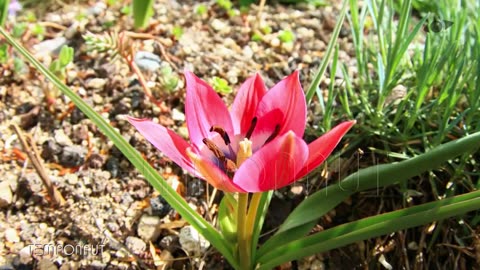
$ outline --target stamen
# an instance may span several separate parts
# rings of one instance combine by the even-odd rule
[[[209,149],[215,156],[219,161],[221,161],[228,173],[229,172],[234,172],[238,169],[237,168],[234,162],[231,160],[225,157],[224,153],[216,146],[214,142],[207,138],[204,138],[202,141]]]
[[[222,138],[227,146],[228,145],[231,143],[231,142],[229,137],[227,133],[223,128],[219,126],[214,125],[210,128],[210,132],[215,132],[219,134]]]
[[[269,136],[265,142],[265,144],[266,144],[274,139],[279,133],[280,129],[280,125],[278,123],[275,127],[275,129],[273,133]]]
[[[219,159],[225,158],[225,156],[221,150],[216,146],[214,142],[207,138],[204,138],[202,141],[213,154]]]
[[[250,139],[251,136],[256,126],[257,122],[257,117],[254,117],[251,122],[251,124],[246,134],[245,138]]]

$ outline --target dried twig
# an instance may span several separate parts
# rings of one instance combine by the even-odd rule
[[[24,135],[23,133],[17,125],[10,125],[17,135],[22,145],[24,151],[27,155],[31,162],[41,179],[43,183],[46,187],[49,195],[55,205],[62,206],[66,203],[65,200],[61,194],[52,183],[44,169],[44,165],[43,165],[38,151],[34,143],[32,138],[28,135]]]

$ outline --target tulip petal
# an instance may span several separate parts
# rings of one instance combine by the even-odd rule
[[[214,90],[205,82],[197,77],[192,73],[188,71],[185,71],[186,87],[186,96],[185,109],[187,126],[191,142],[199,148],[202,144],[202,139],[212,137],[213,133],[209,131],[213,125],[217,125],[221,127],[229,134],[233,134],[233,129],[230,115],[226,106],[222,100]]]
[[[239,89],[231,108],[231,116],[233,124],[235,134],[240,134],[244,136],[247,132],[252,124],[252,120],[255,116],[258,104],[267,91],[267,90],[263,81],[259,74],[255,74],[255,75],[249,78],[243,83]]]
[[[165,155],[178,165],[184,169],[195,175],[198,175],[194,168],[193,164],[190,160],[186,153],[186,149],[190,146],[184,139],[172,131],[147,119],[139,119],[131,117],[127,117],[127,119],[146,139]]]
[[[308,145],[309,153],[308,161],[306,162],[304,167],[299,173],[296,178],[300,178],[306,175],[325,161],[326,158],[331,154],[334,149],[338,144],[342,138],[348,131],[356,122],[355,120],[344,122],[336,126],[331,130],[324,134],[320,137]]]
[[[281,135],[291,130],[299,137],[303,136],[306,124],[306,117],[307,111],[305,95],[299,80],[299,72],[297,70],[282,80],[266,93],[260,102],[257,109],[258,124],[257,125],[258,129],[257,132],[264,133],[266,129],[270,130],[278,124],[280,125],[280,130],[278,134]],[[275,114],[278,120],[273,123],[269,120],[261,119],[265,117],[271,118],[272,114]],[[266,124],[269,128],[264,128]]]
[[[235,174],[233,182],[247,192],[261,192],[281,188],[295,181],[295,177],[302,168],[308,157],[308,146],[300,137],[296,136],[294,132],[290,131],[262,147],[249,158],[245,160]]]
[[[200,177],[207,181],[211,185],[220,190],[227,192],[245,192],[231,181],[231,180],[219,167],[220,164],[214,164],[208,159],[194,153],[188,148],[187,150],[187,154],[192,161],[197,171],[201,176]]]

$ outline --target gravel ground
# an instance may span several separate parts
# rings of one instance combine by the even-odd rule
[[[21,73],[13,72],[13,58],[1,67],[0,90],[0,246],[0,269],[133,269],[137,268],[180,269],[229,269],[219,254],[198,238],[192,237],[198,245],[192,246],[178,239],[195,233],[144,179],[111,143],[98,131],[96,126],[77,109],[34,69],[26,65]],[[112,62],[106,53],[88,52],[82,36],[89,31],[100,35],[110,31],[133,31],[132,20],[121,13],[121,5],[108,6],[102,1],[59,3],[53,1],[46,11],[37,13],[37,18],[46,30],[41,40],[30,28],[21,36],[21,42],[47,65],[57,57],[59,46],[66,44],[75,49],[74,62],[67,67],[66,83],[119,131],[184,197],[192,207],[208,219],[215,215],[215,200],[211,206],[207,198],[208,188],[203,181],[192,178],[158,152],[124,120],[124,115],[152,118],[186,136],[186,130],[183,101],[184,95],[181,72],[185,67],[201,78],[211,82],[215,76],[225,79],[234,88],[255,72],[260,72],[269,87],[296,69],[301,69],[301,80],[306,88],[323,57],[339,10],[338,3],[320,8],[303,5],[287,6],[274,4],[265,6],[261,14],[254,4],[246,15],[231,16],[213,1],[200,2],[208,8],[204,15],[196,11],[200,1],[157,0],[152,25],[140,34],[131,36],[137,51],[158,56],[151,71],[148,63],[138,62],[158,104],[153,104],[145,95],[136,77],[122,60]],[[26,138],[31,148],[38,150],[38,161],[44,173],[65,200],[62,206],[55,205],[55,200],[46,188],[39,172],[21,144],[21,137]],[[353,49],[346,27],[340,35],[340,60],[350,67],[351,76],[355,76]],[[295,263],[299,269],[321,269],[325,267],[322,256],[313,256]],[[172,70],[172,76],[180,78],[179,84],[169,88],[162,73],[156,65]],[[282,42],[279,37],[281,30],[289,30],[296,35],[292,42]],[[260,41],[251,41],[253,29],[268,29]],[[317,107],[314,102],[309,115],[311,125],[316,121]],[[287,203],[279,199],[278,205],[291,209],[294,199]],[[53,95],[55,101],[46,102],[46,93]],[[282,218],[281,213],[271,213],[271,219]],[[225,101],[231,102],[233,95],[224,94]],[[180,37],[174,35],[179,28],[184,32]],[[72,247],[83,247],[91,250],[72,250]],[[18,125],[20,132],[16,133],[12,125]],[[14,24],[11,20],[6,27],[11,29]],[[17,20],[25,20],[21,12]],[[153,258],[161,259],[155,264]]]

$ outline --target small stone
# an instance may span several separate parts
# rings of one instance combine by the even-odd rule
[[[96,169],[100,169],[103,165],[103,163],[104,161],[102,156],[96,153],[92,153],[94,154],[91,154],[88,160],[88,164],[90,168]]]
[[[185,114],[179,111],[178,109],[174,108],[172,111],[172,119],[176,121],[179,121],[184,122],[185,120]]]
[[[152,215],[158,216],[161,218],[165,217],[172,209],[172,208],[164,198],[160,195],[158,196],[150,199],[150,206],[152,211]]]
[[[42,144],[42,150],[41,157],[46,161],[56,161],[59,154],[61,154],[62,150],[62,146],[51,139],[49,139]]]
[[[4,182],[0,182],[0,208],[6,207],[10,205],[13,201],[13,197],[9,183],[6,181],[2,181]]]
[[[61,155],[59,161],[60,165],[71,168],[72,167],[77,167],[83,164],[87,152],[83,147],[75,145],[71,145],[73,146],[66,146],[64,147]]]
[[[98,105],[103,104],[103,97],[101,95],[97,94],[93,94],[92,99],[95,105],[96,104]]]
[[[111,176],[112,177],[114,178],[118,176],[120,168],[120,165],[118,159],[114,157],[109,157],[111,158],[108,158],[105,164],[105,169],[110,172]]]
[[[64,36],[60,36],[56,38],[43,41],[38,44],[34,45],[33,48],[36,52],[35,55],[42,57],[42,56],[54,53],[59,53],[60,50],[62,46],[67,44],[67,40]]]
[[[153,53],[146,51],[138,51],[135,55],[134,60],[140,69],[147,71],[154,72],[160,68],[162,63],[161,58],[157,55]]]
[[[102,262],[105,263],[109,263],[111,259],[111,255],[109,251],[104,251],[101,256],[102,258]]]
[[[68,184],[72,185],[76,185],[78,182],[78,176],[75,174],[68,174],[66,175],[65,176],[66,180]]]
[[[227,26],[228,25],[224,22],[218,19],[214,19],[211,23],[211,27],[215,30],[218,31],[224,30]]]
[[[177,247],[179,239],[179,237],[175,235],[167,235],[161,239],[159,243],[159,247],[162,249],[166,249],[170,251],[170,252],[174,252]]]
[[[139,254],[140,254],[146,250],[146,243],[141,239],[136,237],[130,236],[126,239],[125,243],[126,247],[133,253],[138,255]]]
[[[310,269],[313,270],[323,270],[325,269],[325,265],[322,261],[318,260],[313,260],[310,266]]]
[[[280,39],[276,38],[274,38],[270,41],[270,45],[273,47],[277,47],[280,46],[281,42]]]
[[[145,214],[140,218],[139,223],[137,229],[137,235],[146,242],[153,242],[157,240],[161,233],[162,228],[161,230],[160,226],[162,222],[160,217],[156,216],[150,216]]]
[[[63,129],[58,129],[54,131],[54,136],[55,142],[62,146],[69,146],[73,144],[70,138],[65,133]]]
[[[5,233],[5,240],[8,242],[12,243],[16,243],[20,241],[20,238],[16,229],[11,228],[7,228],[4,233]]]
[[[80,122],[81,120],[85,119],[85,116],[81,110],[76,107],[75,107],[71,113],[70,116],[70,121],[72,124],[76,124]]]
[[[96,89],[103,89],[107,82],[107,80],[102,78],[93,78],[89,80],[88,80],[86,84],[87,88]]]
[[[206,251],[206,250],[210,245],[210,243],[204,238],[198,232],[193,226],[186,226],[181,229],[179,236],[179,242],[183,249],[190,253],[197,254],[199,254]]]
[[[28,264],[33,260],[32,255],[32,250],[36,249],[34,245],[28,245],[21,249],[18,254],[19,255],[19,259],[21,264]],[[1,266],[0,269],[2,269]]]
[[[292,42],[285,42],[287,43],[282,43],[282,49],[283,49],[288,52],[289,52],[293,51],[294,47],[294,43]]]

